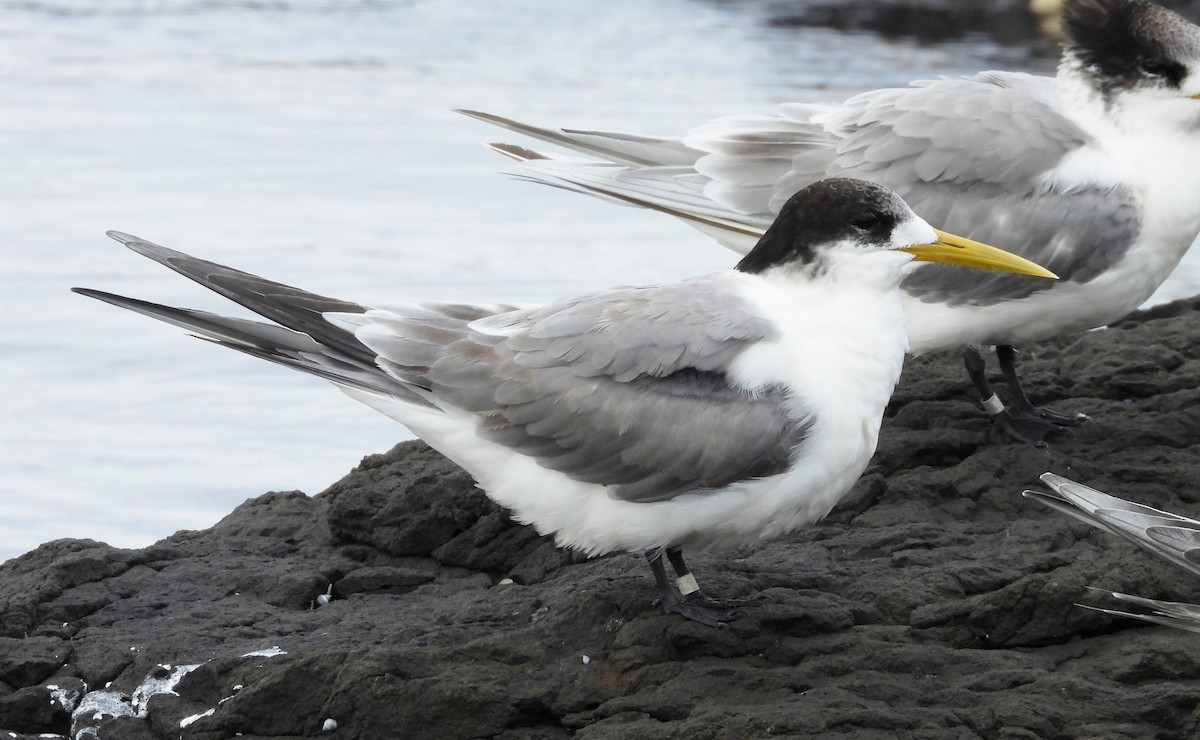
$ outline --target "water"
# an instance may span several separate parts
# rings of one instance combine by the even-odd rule
[[[448,111],[469,106],[532,121],[672,133],[724,113],[770,109],[776,103],[799,99],[838,100],[859,89],[987,68],[1048,69],[1051,63],[978,41],[931,47],[817,30],[770,29],[752,8],[690,0],[333,2],[46,1],[0,3],[0,100],[6,101],[0,121],[0,321],[0,385],[7,393],[0,433],[0,560],[59,537],[89,537],[120,546],[143,546],[178,529],[206,528],[246,498],[271,490],[321,491],[367,455],[408,437],[406,430],[318,381],[188,338],[179,330],[68,293],[75,284],[210,310],[229,310],[224,301],[106,239],[105,229],[117,229],[326,294],[366,301],[438,299],[537,301],[580,290],[671,279],[729,266],[733,256],[665,218],[505,179],[506,163],[477,144],[506,135]]]

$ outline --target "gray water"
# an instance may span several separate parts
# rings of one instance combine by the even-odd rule
[[[443,299],[537,302],[580,290],[673,279],[729,266],[733,255],[666,218],[506,179],[506,162],[478,145],[506,135],[448,110],[471,107],[544,123],[675,133],[720,114],[761,111],[791,99],[840,100],[856,90],[987,68],[1049,69],[1051,64],[977,40],[933,47],[819,30],[771,29],[751,6],[686,0],[320,2],[53,1],[0,3],[0,322],[0,386],[6,393],[0,439],[0,560],[61,537],[95,538],[119,546],[144,546],[177,530],[209,527],[241,501],[269,490],[321,491],[370,453],[386,451],[408,431],[318,381],[189,338],[181,331],[68,293],[79,285],[210,310],[229,310],[222,300],[104,237],[105,229],[116,229],[322,293],[368,302]],[[1164,295],[1195,293],[1197,269],[1189,264]]]

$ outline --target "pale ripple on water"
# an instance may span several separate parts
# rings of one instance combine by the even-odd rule
[[[819,30],[769,29],[752,12],[690,0],[381,2],[0,2],[0,98],[7,102],[0,123],[0,234],[1,385],[7,392],[0,452],[0,560],[58,537],[90,537],[123,546],[143,546],[180,528],[205,528],[246,498],[268,490],[298,488],[315,494],[367,455],[408,437],[405,429],[316,381],[186,338],[181,331],[71,295],[68,287],[81,285],[212,310],[228,310],[219,299],[103,237],[113,228],[327,294],[369,301],[439,299],[537,301],[580,290],[669,279],[729,266],[733,256],[667,219],[505,179],[506,164],[477,144],[504,135],[447,110],[469,106],[535,121],[671,133],[724,113],[765,110],[789,99],[837,100],[858,89],[992,67],[1051,66],[977,40],[934,48]]]

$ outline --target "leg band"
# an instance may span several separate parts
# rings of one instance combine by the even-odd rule
[[[692,593],[700,590],[695,577],[690,573],[676,578],[676,583],[682,596],[686,596]]]
[[[997,396],[994,394],[987,399],[981,402],[984,408],[990,415],[996,415],[1006,410],[1003,404]]]

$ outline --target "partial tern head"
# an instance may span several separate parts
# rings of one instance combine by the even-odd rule
[[[1103,104],[1107,115],[1118,125],[1160,122],[1171,126],[1177,121],[1190,129],[1200,127],[1200,28],[1173,12],[1144,0],[1070,0],[1063,10],[1065,38],[1060,80],[1069,87],[1072,82],[1082,82],[1085,89]]]
[[[900,252],[912,255],[914,261],[938,262],[1052,278],[1058,277],[1039,265],[999,249],[935,229],[915,214],[900,196],[888,189],[866,181],[849,178],[828,178],[795,193],[782,208],[778,217],[752,250],[736,265],[739,271],[760,274],[776,267],[806,266],[814,275],[823,274],[846,260],[873,253]],[[903,275],[899,266],[895,274],[897,281]]]

